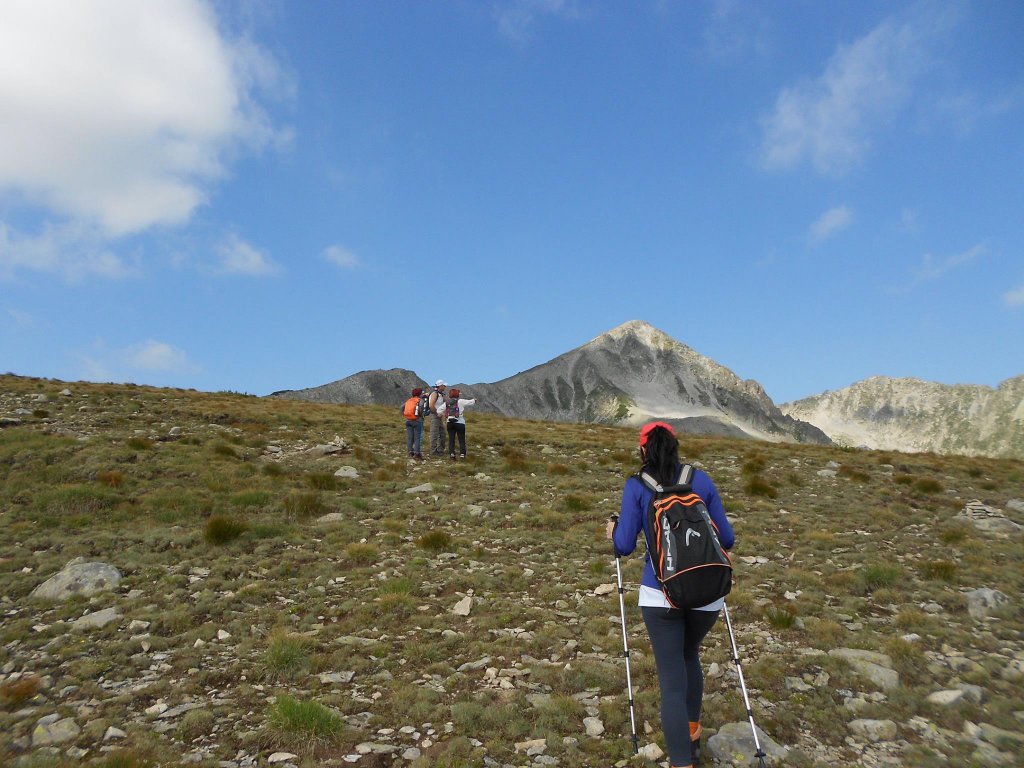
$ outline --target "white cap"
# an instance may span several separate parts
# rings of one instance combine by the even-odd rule
[[[446,382],[442,379],[438,379],[435,384],[435,387],[448,387],[447,382]]]

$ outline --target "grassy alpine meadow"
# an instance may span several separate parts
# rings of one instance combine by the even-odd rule
[[[632,756],[615,566],[603,534],[606,517],[617,510],[623,482],[636,468],[636,428],[520,421],[470,412],[467,461],[406,461],[404,421],[397,408],[316,404],[235,394],[61,382],[4,375],[0,386],[0,766],[263,766],[272,755],[295,766],[524,766],[543,762],[564,767],[661,764]],[[1023,537],[982,528],[960,513],[970,500],[1024,523],[1024,464],[1018,461],[908,454],[682,436],[683,453],[714,478],[737,533],[730,611],[757,725],[789,754],[775,765],[1010,765],[1024,753]],[[656,673],[636,599],[643,545],[622,562],[640,744],[662,747]],[[724,621],[718,623],[705,642],[705,732],[746,719]],[[114,566],[122,578],[108,589],[58,600],[33,597],[32,591],[75,559]],[[871,676],[841,649],[874,651],[895,684]],[[891,722],[895,731],[878,738],[865,736],[860,721]],[[979,611],[974,590],[1002,593]],[[587,718],[598,718],[604,732],[588,735]]]

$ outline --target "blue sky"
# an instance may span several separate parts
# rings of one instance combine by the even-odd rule
[[[779,403],[882,375],[993,385],[1024,372],[1024,11],[1021,2],[589,2],[565,0],[457,0],[430,2],[48,2],[9,0],[0,5],[0,371],[70,380],[116,381],[256,393],[318,385],[370,368],[409,367],[428,380],[497,381],[567,351],[630,319],[642,319],[763,387]]]

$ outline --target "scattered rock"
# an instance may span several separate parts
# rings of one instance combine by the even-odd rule
[[[405,493],[411,493],[432,492],[433,488],[432,484],[428,482],[424,484],[410,488],[406,489]]]
[[[82,731],[73,718],[55,719],[58,715],[51,715],[39,721],[32,733],[32,746],[36,747],[60,744],[75,739]]]
[[[607,595],[615,592],[617,588],[615,584],[602,584],[594,589],[594,595],[599,596]]]
[[[275,752],[267,758],[269,764],[276,764],[298,759],[298,756],[294,754],[285,752]]]
[[[827,651],[830,656],[845,659],[856,672],[884,690],[890,690],[899,686],[899,674],[891,668],[892,664],[891,658],[885,654],[860,649],[840,648]]]
[[[121,581],[121,574],[115,567],[101,562],[85,562],[83,558],[76,558],[67,564],[65,568],[34,589],[30,595],[37,598],[62,601],[76,595],[90,596],[99,592],[116,588]]]
[[[967,503],[963,509],[956,518],[966,519],[983,532],[999,535],[1008,535],[1016,533],[1022,530],[1022,526],[1006,517],[1002,511],[993,507],[989,506],[978,500],[972,500]]]
[[[87,614],[72,622],[72,626],[76,629],[100,628],[120,618],[121,614],[116,607],[110,607],[105,609]]]
[[[359,474],[356,468],[351,466],[343,466],[336,470],[333,476],[340,478],[347,478],[354,479],[359,477]]]
[[[862,738],[871,743],[894,740],[897,735],[897,726],[892,720],[858,719],[850,722],[849,727],[853,734]]]
[[[348,684],[354,679],[355,671],[344,671],[342,672],[337,672],[323,673],[319,675],[320,683],[324,685],[343,684]]]
[[[547,744],[545,739],[533,739],[527,741],[519,742],[514,744],[514,748],[516,752],[523,752],[529,755],[538,755],[546,751]]]
[[[950,706],[960,703],[965,697],[965,691],[957,689],[955,690],[942,690],[934,692],[926,697],[927,702],[940,706]]]
[[[586,717],[583,721],[587,736],[594,738],[601,736],[605,730],[603,723],[599,717]]]
[[[452,609],[452,613],[458,616],[469,616],[473,604],[473,600],[472,596],[467,595],[457,603]]]
[[[127,735],[126,732],[113,726],[107,728],[102,741],[109,741],[125,739]]]
[[[316,522],[324,524],[340,522],[345,522],[348,518],[344,513],[336,512],[326,514],[317,518]]]
[[[664,755],[664,753],[657,743],[651,742],[638,750],[639,756],[647,760],[654,761],[660,760]]]

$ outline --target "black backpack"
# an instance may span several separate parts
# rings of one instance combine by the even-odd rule
[[[458,398],[452,398],[447,401],[447,406],[446,413],[448,422],[453,422],[457,421],[460,415],[459,401]]]
[[[691,609],[706,605],[728,594],[732,585],[732,567],[730,558],[720,544],[717,529],[703,501],[692,489],[693,466],[685,465],[676,484],[663,487],[644,471],[635,476],[654,493],[648,508],[648,529],[653,540],[648,542],[650,555],[655,574],[670,604],[677,609]]]
[[[431,410],[429,406],[429,395],[424,394],[420,396],[420,400],[417,406],[417,417],[424,416],[431,414]]]

